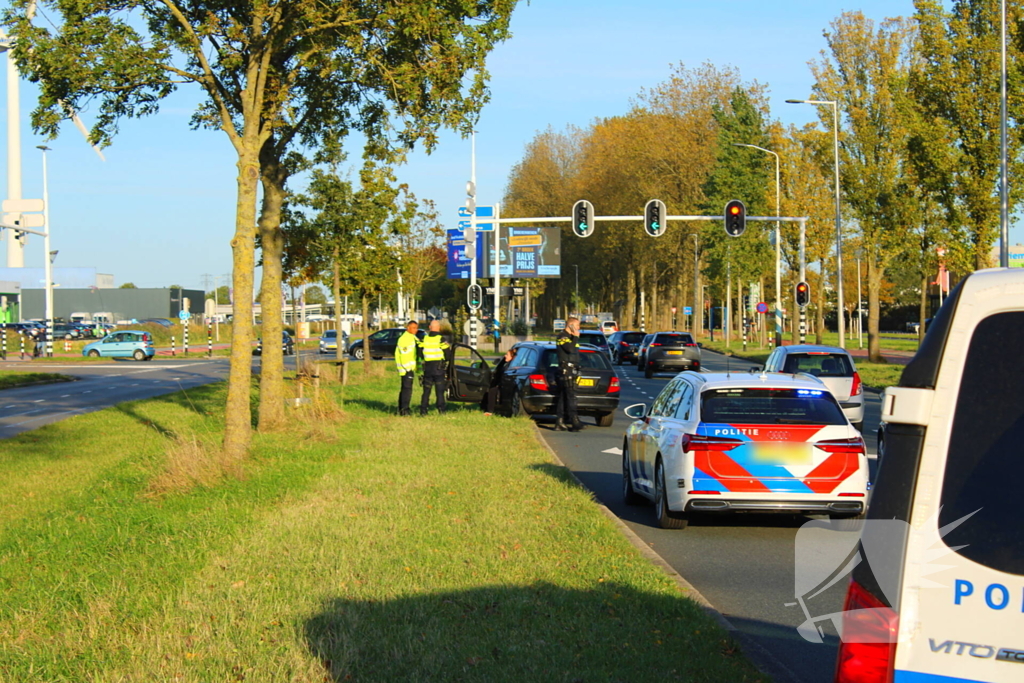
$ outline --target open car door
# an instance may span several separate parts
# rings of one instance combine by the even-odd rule
[[[451,360],[449,364],[447,398],[452,401],[465,402],[478,402],[482,400],[489,389],[491,380],[492,371],[488,364],[478,352],[467,345],[457,343],[452,345],[451,354]]]

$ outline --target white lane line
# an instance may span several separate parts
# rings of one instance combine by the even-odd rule
[[[16,403],[11,405],[5,406],[4,409],[12,408],[17,407]]]
[[[61,398],[65,398],[71,396],[70,394],[64,394],[66,395],[62,395]]]
[[[602,453],[606,453],[618,455],[622,455],[622,451],[621,448],[615,447],[608,449],[602,451]]]
[[[5,425],[0,425],[0,430],[8,429],[33,422],[46,418],[83,412],[88,409],[82,408],[81,408],[55,413],[49,413],[42,415],[17,423]],[[40,411],[32,411],[36,413]]]
[[[85,394],[92,393],[92,391],[90,390],[86,390],[88,391],[84,391],[81,393]]]
[[[39,400],[34,400],[33,403],[38,403],[45,402],[46,399],[37,399]]]
[[[28,415],[44,411],[42,409],[38,409],[34,410],[26,411],[19,413],[17,413],[10,415],[4,417],[17,417],[25,415]]]

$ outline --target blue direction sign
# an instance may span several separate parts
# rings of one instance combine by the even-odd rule
[[[693,310],[691,306],[684,306],[683,311],[684,315],[691,315],[693,314]]]
[[[478,222],[475,229],[479,232],[490,232],[494,230],[494,223],[486,223]],[[461,231],[465,231],[470,229],[470,220],[460,220],[458,224],[458,229]]]

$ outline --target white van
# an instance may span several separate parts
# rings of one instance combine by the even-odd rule
[[[991,269],[971,274],[954,290],[930,326],[918,353],[903,372],[899,386],[886,390],[882,411],[885,428],[886,456],[881,462],[860,541],[861,560],[851,573],[835,680],[839,683],[1018,683],[1024,680],[1024,426],[1024,364],[1016,352],[1024,347],[1024,269]],[[878,539],[882,529],[897,530],[887,539]]]

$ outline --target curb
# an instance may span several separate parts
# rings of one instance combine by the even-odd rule
[[[741,632],[691,584],[683,577],[658,553],[645,542],[627,525],[594,495],[559,457],[555,451],[546,441],[536,422],[532,422],[536,439],[547,451],[558,466],[562,467],[582,489],[588,492],[599,509],[623,534],[642,556],[664,572],[666,576],[674,582],[683,595],[694,601],[735,640],[740,644],[748,658],[761,673],[769,677],[776,683],[807,683],[804,679],[794,672],[767,649],[747,635]]]

